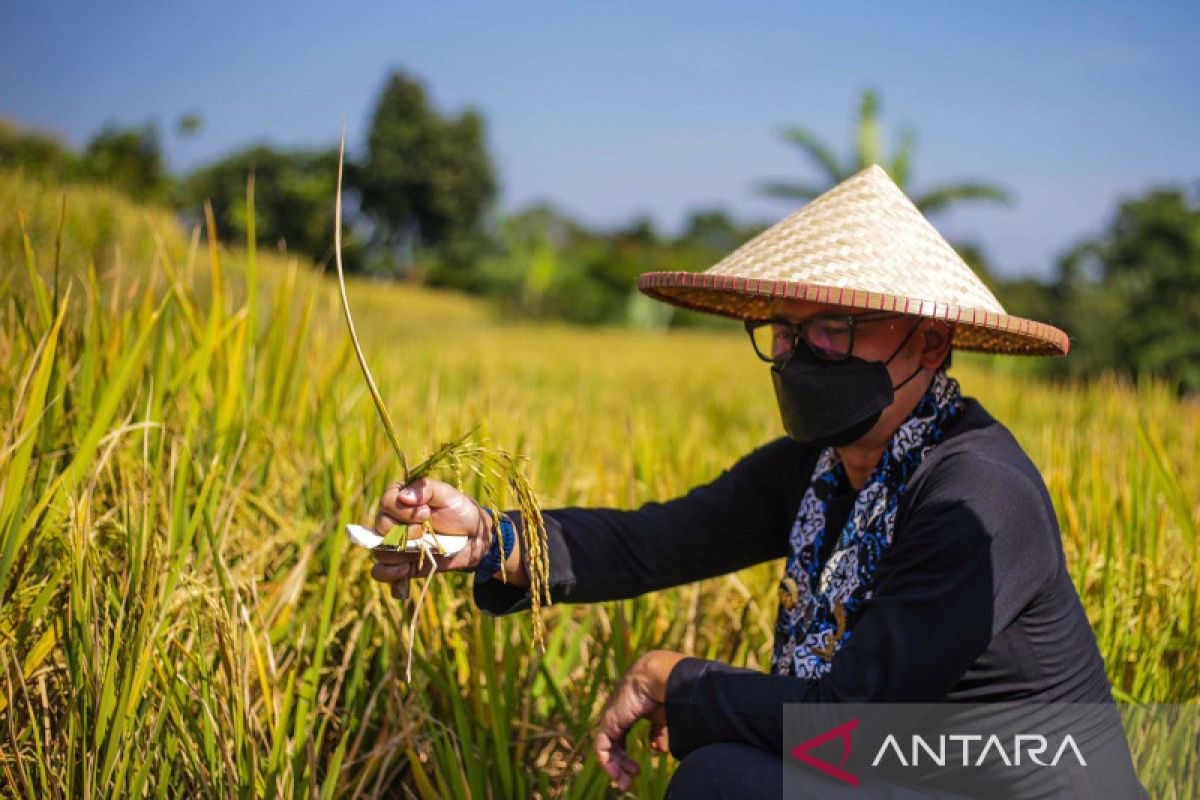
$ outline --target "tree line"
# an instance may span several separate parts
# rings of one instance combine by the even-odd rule
[[[546,204],[504,214],[495,207],[499,187],[481,113],[469,108],[454,114],[439,110],[418,78],[393,71],[376,97],[365,140],[353,149],[347,168],[347,222],[343,251],[349,268],[493,297],[514,315],[589,323],[619,323],[653,327],[672,325],[729,325],[726,321],[653,302],[636,291],[636,275],[647,270],[704,270],[766,226],[740,224],[720,208],[695,209],[677,235],[664,234],[646,217],[612,230],[594,230]],[[1122,201],[1099,235],[1078,243],[1058,259],[1050,279],[998,279],[980,247],[970,242],[952,242],[1012,314],[1047,321],[1067,331],[1072,340],[1072,357],[1039,364],[1049,372],[1090,374],[1109,369],[1133,376],[1154,375],[1176,380],[1183,391],[1200,391],[1200,195],[1194,185],[1159,187]],[[116,186],[140,201],[171,204],[188,224],[202,221],[205,202],[211,203],[221,235],[236,240],[246,237],[245,187],[249,174],[255,175],[257,243],[307,255],[320,265],[332,258],[332,209],[337,163],[336,148],[284,149],[262,143],[231,153],[184,176],[171,175],[165,165],[158,127],[105,128],[77,153],[46,134],[23,130],[0,120],[0,166],[53,180],[93,180]],[[757,190],[797,206],[870,163],[881,164],[931,218],[960,202],[1012,202],[1008,190],[982,181],[958,181],[915,194],[910,184],[915,136],[911,130],[902,132],[894,149],[885,147],[877,93],[864,91],[858,101],[854,139],[848,158],[804,128],[788,128],[781,135],[817,169],[818,181],[762,180]],[[180,140],[196,134],[203,121],[190,114],[179,120],[173,132]]]

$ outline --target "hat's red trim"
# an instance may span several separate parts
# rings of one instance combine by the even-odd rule
[[[752,297],[792,298],[853,308],[888,309],[914,315],[945,320],[998,332],[1023,340],[1017,347],[1023,351],[1044,354],[1068,354],[1070,345],[1067,334],[1054,326],[1028,319],[975,308],[877,292],[816,285],[793,281],[746,278],[739,276],[673,271],[645,273],[638,278],[638,288],[651,296],[673,304],[736,318],[743,318],[735,309],[699,303],[675,296],[669,289],[684,288],[725,292]]]

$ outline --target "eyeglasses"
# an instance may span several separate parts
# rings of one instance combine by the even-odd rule
[[[763,320],[746,320],[744,324],[757,356],[764,361],[775,364],[783,364],[790,360],[801,339],[820,358],[831,361],[840,361],[850,357],[853,347],[857,325],[902,317],[902,313],[888,312],[858,315],[822,315],[813,317],[799,323],[779,318]]]

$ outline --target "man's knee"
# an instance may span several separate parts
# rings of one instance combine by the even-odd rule
[[[690,753],[681,760],[672,777],[665,796],[670,800],[690,800],[694,798],[710,798],[724,800],[747,800],[751,798],[779,798],[782,790],[781,762],[769,752],[740,743],[717,743],[701,747]]]

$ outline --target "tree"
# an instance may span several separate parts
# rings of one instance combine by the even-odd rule
[[[24,129],[0,117],[0,168],[19,171],[34,177],[61,181],[70,179],[78,170],[77,158],[63,142],[53,135],[34,130]]]
[[[1172,378],[1187,392],[1200,391],[1200,296],[1200,195],[1175,188],[1161,188],[1122,203],[1105,233],[1077,246],[1060,260],[1057,293],[1067,308],[1066,328],[1074,339],[1070,368],[1088,372],[1110,367],[1134,376],[1146,374]]]
[[[437,250],[432,272],[434,282],[462,285],[476,253],[482,222],[495,197],[497,187],[492,162],[486,148],[484,120],[476,111],[468,109],[456,117],[443,117],[430,104],[421,83],[397,71],[389,76],[372,114],[365,159],[354,177],[361,194],[361,209],[373,219],[380,242],[408,268],[417,252]]]
[[[746,239],[744,233],[727,213],[723,209],[713,208],[691,212],[687,221],[681,241],[692,245],[710,250],[715,254],[726,254],[741,245]]]
[[[123,129],[112,126],[105,127],[87,146],[81,158],[81,170],[83,177],[101,181],[124,191],[137,200],[154,202],[165,200],[171,183],[162,155],[157,128],[152,123],[140,127]]]
[[[911,129],[902,133],[899,145],[890,159],[885,155],[879,115],[879,98],[873,90],[864,90],[860,99],[854,151],[849,159],[840,162],[833,150],[812,133],[802,128],[792,127],[783,132],[784,140],[794,145],[818,167],[822,174],[819,183],[812,184],[777,181],[765,182],[761,188],[765,195],[792,200],[811,200],[829,188],[872,164],[878,164],[886,170],[899,187],[907,192],[915,137]],[[978,200],[1007,203],[1010,197],[1004,189],[982,182],[958,182],[935,187],[914,198],[915,205],[925,214],[939,212],[961,201]]]
[[[306,254],[320,263],[331,257],[334,238],[334,220],[332,200],[336,192],[337,151],[333,149],[284,151],[260,144],[232,154],[193,173],[184,184],[182,207],[192,218],[201,218],[204,201],[211,201],[219,232],[224,236],[231,234],[244,240],[247,233],[246,183],[252,173],[255,178],[255,207],[256,239],[260,245],[274,247],[284,243],[289,250]],[[351,227],[344,235],[343,253],[349,269],[361,266],[361,250]]]
[[[203,127],[203,122],[202,117],[197,113],[191,112],[180,116],[176,122],[176,132],[181,137],[188,138],[196,136]]]

